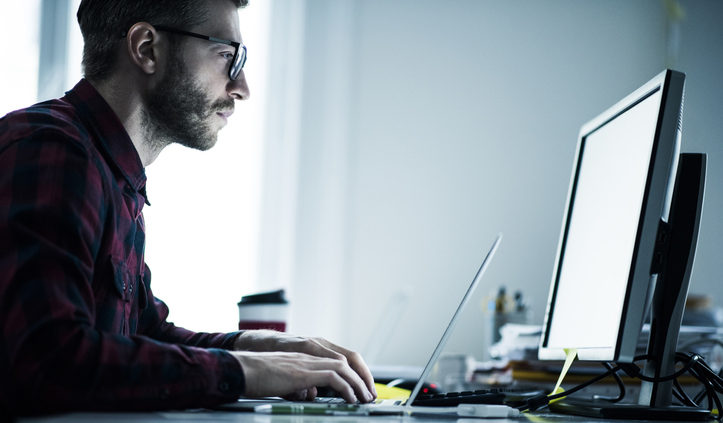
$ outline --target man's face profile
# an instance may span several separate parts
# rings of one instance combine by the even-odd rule
[[[156,142],[166,144],[173,142],[199,150],[206,150],[215,145],[219,129],[226,124],[226,120],[234,108],[234,98],[239,98],[238,93],[247,96],[249,91],[242,71],[237,81],[230,81],[228,74],[229,61],[218,59],[224,55],[218,53],[228,47],[203,40],[193,39],[181,39],[177,38],[170,38],[168,56],[161,78],[149,91],[146,100],[146,111],[143,121],[145,130]],[[236,8],[226,7],[211,7],[208,22],[198,27],[199,31],[206,31],[220,38],[225,35],[231,39],[241,41]],[[232,6],[231,2],[225,0],[207,3],[215,5]]]
[[[163,77],[151,91],[146,105],[147,115],[145,123],[155,137],[177,143],[192,148],[205,151],[215,145],[220,127],[212,125],[213,119],[218,119],[216,112],[227,112],[234,109],[234,100],[230,97],[215,100],[209,99],[201,85],[191,73],[178,52],[173,51],[167,65]]]

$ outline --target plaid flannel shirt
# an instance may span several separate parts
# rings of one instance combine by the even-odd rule
[[[150,284],[151,274],[143,259],[145,238],[142,208],[146,200],[144,168],[130,138],[111,108],[89,82],[82,79],[66,96],[10,113],[0,120],[0,407],[18,414],[72,410],[132,410],[200,407],[235,399],[244,391],[244,378],[239,362],[228,353],[237,333],[221,334],[195,333],[167,323],[168,307],[152,295]]]

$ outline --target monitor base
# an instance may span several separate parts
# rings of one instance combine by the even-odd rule
[[[713,419],[710,411],[697,408],[681,406],[653,407],[636,404],[623,404],[573,398],[566,398],[549,404],[549,409],[556,413],[577,415],[610,419],[643,420],[695,421],[707,421]]]

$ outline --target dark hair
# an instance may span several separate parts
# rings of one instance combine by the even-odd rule
[[[157,25],[163,25],[181,28],[191,28],[204,22],[208,17],[207,2],[196,0],[82,0],[77,13],[77,18],[84,40],[83,57],[82,62],[84,75],[88,80],[101,81],[109,77],[115,65],[117,47],[122,40],[122,35],[137,22],[147,22]],[[238,8],[246,6],[249,0],[230,0]]]

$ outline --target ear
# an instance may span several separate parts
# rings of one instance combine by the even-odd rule
[[[140,22],[135,24],[128,30],[126,46],[128,51],[130,61],[140,69],[144,74],[154,74],[157,70],[159,66],[160,41],[157,30],[153,26],[146,22]]]

